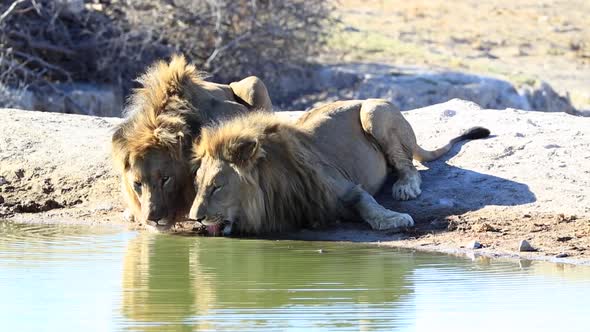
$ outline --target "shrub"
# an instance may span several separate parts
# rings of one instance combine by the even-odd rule
[[[0,70],[5,71],[10,68],[11,73],[6,84],[27,84],[33,88],[58,82],[77,81],[118,84],[126,94],[133,85],[133,80],[155,60],[165,58],[176,52],[182,53],[217,79],[226,81],[252,74],[260,75],[271,87],[285,69],[304,69],[311,58],[321,50],[325,42],[325,29],[331,22],[332,3],[327,1],[285,0],[212,0],[204,1],[182,0],[11,0],[0,5]]]

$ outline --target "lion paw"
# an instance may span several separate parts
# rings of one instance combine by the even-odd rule
[[[392,187],[392,195],[395,200],[409,200],[414,199],[421,194],[420,183],[414,180],[409,180],[411,181],[401,183],[400,181],[395,182]]]
[[[411,227],[415,225],[412,217],[408,214],[398,213],[391,211],[386,211],[389,213],[386,213],[382,216],[376,221],[374,229],[382,231],[391,230],[399,228]]]

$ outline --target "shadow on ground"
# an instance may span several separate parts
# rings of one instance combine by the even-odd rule
[[[470,170],[451,165],[446,163],[460,152],[462,144],[458,144],[449,153],[439,160],[425,164],[428,169],[420,171],[422,178],[422,194],[415,200],[401,202],[392,200],[391,187],[395,180],[395,175],[390,176],[383,188],[376,196],[377,201],[384,206],[392,210],[409,214],[415,219],[418,233],[446,230],[447,224],[444,220],[447,216],[456,215],[479,210],[487,206],[516,206],[532,203],[536,201],[534,193],[530,191],[528,185],[507,179]],[[341,241],[366,242],[399,240],[407,235],[403,233],[388,233],[372,231],[364,222],[356,223],[343,223],[324,230],[305,230],[288,236],[289,239]]]

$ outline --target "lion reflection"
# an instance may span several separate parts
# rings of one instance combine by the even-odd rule
[[[328,250],[320,254],[307,243],[284,241],[279,242],[212,238],[198,238],[149,234],[141,234],[130,243],[124,261],[122,311],[125,318],[134,326],[140,325],[143,330],[161,329],[163,325],[173,330],[185,330],[189,324],[192,328],[213,329],[229,310],[234,318],[245,312],[252,314],[241,320],[263,324],[267,323],[258,315],[269,309],[289,309],[313,306],[320,314],[324,308],[343,303],[350,308],[354,305],[377,305],[388,310],[395,307],[402,297],[410,294],[412,288],[406,275],[411,271],[415,259],[409,254],[393,255],[389,252],[355,246],[327,245]],[[356,317],[346,317],[362,327],[365,319],[371,318],[371,313],[359,310]],[[388,321],[394,321],[395,317],[392,311]]]

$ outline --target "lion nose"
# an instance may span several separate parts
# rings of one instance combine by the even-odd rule
[[[206,210],[204,206],[205,205],[200,205],[197,207],[193,206],[190,211],[189,214],[189,218],[200,222],[206,218]]]
[[[148,215],[147,220],[156,222],[163,218],[163,216],[162,212],[154,208],[150,208],[149,211]]]

